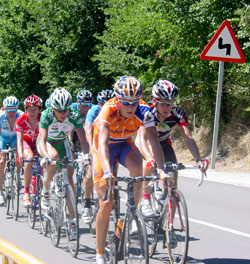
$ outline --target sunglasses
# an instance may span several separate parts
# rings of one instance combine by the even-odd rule
[[[175,104],[172,102],[167,102],[169,103],[158,101],[159,100],[155,101],[158,103],[162,106],[169,107],[171,107]]]
[[[119,101],[123,104],[121,105],[127,106],[131,106],[129,105],[136,106],[139,104],[139,101],[140,100],[131,102],[127,101],[121,100]]]
[[[7,108],[6,111],[9,112],[16,112],[18,110],[16,108],[14,109]]]
[[[65,113],[69,111],[69,107],[68,109],[60,110],[62,109],[54,109],[55,111],[61,113]]]
[[[86,103],[82,102],[80,103],[82,106],[86,106],[90,107],[91,105],[91,103]]]

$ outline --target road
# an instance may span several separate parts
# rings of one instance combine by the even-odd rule
[[[249,196],[250,188],[215,182],[207,181],[200,187],[196,187],[197,179],[183,177],[179,177],[179,187],[185,195],[188,207],[190,223],[190,239],[188,257],[187,263],[224,264],[250,264],[250,200]],[[33,231],[29,226],[25,211],[22,207],[21,210],[21,215],[18,221],[16,222],[5,214],[6,208],[0,207],[0,214],[1,224],[0,233],[0,237],[7,240],[38,258],[49,264],[84,263],[95,263],[95,236],[89,233],[87,227],[80,220],[80,229],[81,233],[80,244],[80,251],[77,259],[73,259],[67,249],[66,239],[63,238],[58,248],[53,247],[49,237],[45,237],[40,234],[38,226]],[[166,250],[162,249],[162,245],[160,243],[157,248],[158,252],[150,261],[150,263],[169,263],[167,257]],[[125,169],[121,168],[118,174],[127,173]]]

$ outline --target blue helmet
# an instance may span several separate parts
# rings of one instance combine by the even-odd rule
[[[99,92],[97,96],[97,99],[98,103],[103,103],[107,102],[107,101],[115,96],[114,91],[112,90],[103,90]]]
[[[92,92],[91,92],[87,90],[80,90],[77,95],[77,102],[81,103],[84,102],[92,103],[93,101],[93,97]]]
[[[142,95],[142,90],[143,92],[142,86],[139,80],[132,76],[122,76],[115,84],[114,89],[115,95],[122,99],[139,99]]]

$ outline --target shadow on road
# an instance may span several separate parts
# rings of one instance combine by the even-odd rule
[[[239,259],[221,258],[215,258],[199,260],[200,259],[195,259],[188,257],[187,262],[185,263],[190,264],[250,264],[250,260],[246,259]]]

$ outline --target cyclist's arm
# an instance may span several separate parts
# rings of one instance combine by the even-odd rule
[[[85,124],[85,128],[87,141],[89,145],[90,151],[92,151],[93,137],[93,132],[94,128],[92,123],[90,123],[86,122]]]
[[[164,157],[162,149],[160,144],[158,140],[156,128],[154,126],[152,127],[145,128],[145,130],[146,136],[150,143],[152,148],[152,152],[154,157],[154,159],[157,163],[158,167],[163,170],[164,168]]]
[[[22,158],[23,156],[23,133],[19,131],[16,131],[17,141],[17,147],[18,157]]]
[[[89,146],[87,141],[86,138],[85,132],[83,127],[79,128],[75,128],[75,130],[76,132],[81,145],[81,149],[83,152],[83,153],[87,154],[85,153],[89,153]]]
[[[41,128],[40,126],[39,131],[39,142],[38,142],[40,153],[42,156],[43,157],[50,157],[48,151],[46,141],[47,143],[48,133],[48,129],[46,128]]]
[[[70,133],[68,137],[70,142],[73,143],[73,140],[74,128]]]
[[[146,131],[144,126],[141,126],[139,130],[138,129],[138,134],[137,134],[139,146],[140,151],[145,159],[148,161],[153,159],[153,157],[152,152],[147,143]]]
[[[109,160],[109,152],[108,148],[109,142],[109,138],[110,132],[109,127],[103,124],[100,124],[99,128],[98,145],[98,150],[99,156],[102,161],[101,163],[103,171],[104,172],[111,171],[111,168]]]
[[[200,159],[200,153],[197,145],[195,141],[192,137],[189,129],[188,126],[181,126],[180,129],[181,129],[181,133],[191,154],[192,154],[195,160]]]

